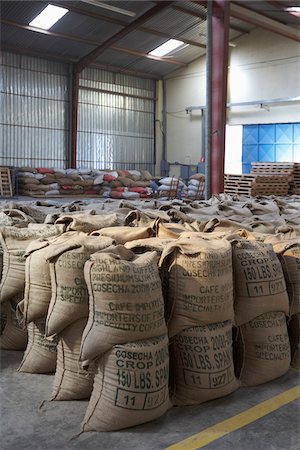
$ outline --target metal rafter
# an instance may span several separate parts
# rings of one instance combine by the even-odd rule
[[[0,19],[2,23],[15,27],[29,31],[35,32],[39,32],[46,35],[50,36],[83,43],[97,47],[102,45],[100,42],[72,35],[68,35],[63,33],[48,31],[50,30],[43,30],[29,25],[25,25],[12,21],[5,19]],[[134,50],[117,46],[111,45],[110,48],[117,51],[124,53],[158,61],[181,66],[185,66],[186,64],[182,62],[175,59],[166,58],[154,56],[149,54]]]
[[[71,6],[66,7],[72,12],[79,14],[83,16],[91,17],[97,19],[107,22],[113,23],[124,27],[128,25],[128,23],[122,20],[96,13],[85,10],[77,7]],[[168,39],[174,38],[174,39],[178,38],[179,34],[175,34],[167,33],[143,26],[136,27],[136,29],[143,32],[157,36],[164,37]],[[202,48],[205,48],[206,46],[195,41],[180,37],[180,40],[186,44],[191,45]],[[64,4],[57,2],[50,2],[54,5],[61,6]]]
[[[32,49],[34,48],[27,49],[4,44],[2,44],[2,50],[11,51],[17,53],[41,57],[41,56],[51,60],[60,61],[66,63],[76,63],[77,60],[74,58],[66,58],[62,56],[58,55],[52,54],[45,52],[41,55],[41,51],[37,49]],[[139,71],[132,70],[122,67],[107,64],[103,64],[93,63],[90,67],[114,72],[119,73],[125,73],[129,75],[137,76],[142,78],[158,80],[159,76],[154,75]]]
[[[174,5],[173,4],[172,9],[174,9],[183,12],[192,16],[201,18],[202,19],[206,20],[206,14],[205,12],[197,11],[190,10],[180,5],[176,5],[178,4]],[[249,32],[247,29],[234,25],[230,24],[230,28],[233,30],[237,31],[244,34],[249,34]],[[199,3],[203,6],[204,6],[203,3],[207,4],[205,3],[207,2],[192,2],[199,4]]]
[[[279,20],[278,18],[274,19],[268,14],[268,13],[272,12],[268,10],[263,11],[258,9],[255,9],[255,7],[247,5],[240,1],[233,1],[232,3],[240,6],[250,11],[252,11],[270,19],[275,20],[279,23],[287,25],[285,24],[287,23],[283,20]],[[284,12],[284,8],[279,6],[278,2],[270,0],[265,2],[267,3],[276,9],[276,12]]]
[[[263,15],[259,13],[238,5],[231,2],[230,12],[231,16],[256,26],[267,30],[298,42],[300,42],[300,38],[299,31],[296,29],[283,24],[275,20]]]
[[[79,61],[76,65],[76,71],[81,72],[84,68],[88,66],[98,58],[106,49],[110,47],[116,42],[131,32],[136,30],[137,27],[141,25],[154,16],[163,10],[169,7],[174,2],[170,1],[165,1],[156,5],[145,13],[108,39],[98,47],[82,58]]]

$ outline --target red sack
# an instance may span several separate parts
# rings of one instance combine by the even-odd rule
[[[112,190],[110,194],[110,197],[116,199],[122,199],[123,197],[123,192],[119,192],[115,190]]]
[[[104,181],[109,183],[117,179],[113,176],[106,174],[105,174],[103,178]]]
[[[38,173],[43,174],[51,174],[55,173],[53,169],[43,168],[38,168],[36,169]]]

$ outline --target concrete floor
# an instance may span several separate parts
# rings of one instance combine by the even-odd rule
[[[274,381],[255,388],[242,388],[229,396],[197,406],[171,409],[165,416],[156,421],[120,432],[102,433],[85,433],[74,440],[69,440],[80,431],[80,426],[88,401],[56,402],[47,403],[40,411],[39,406],[43,400],[48,398],[51,391],[53,376],[24,374],[16,372],[23,353],[1,350],[1,397],[0,401],[1,423],[0,448],[18,450],[24,449],[41,450],[80,449],[115,450],[156,450],[163,449],[232,416],[297,385],[299,381],[299,372],[291,369],[286,375]],[[300,444],[299,401],[293,401],[270,414],[247,426],[209,444],[205,448],[209,450],[299,450]]]

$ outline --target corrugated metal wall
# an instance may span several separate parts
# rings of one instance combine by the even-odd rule
[[[8,52],[3,52],[0,79],[0,124],[1,142],[0,165],[43,167],[65,167],[68,132],[68,118],[67,65],[33,57],[15,54]]]
[[[85,69],[82,74],[80,82],[78,117],[77,167],[86,167],[116,169],[146,169],[154,172],[155,156],[154,146],[155,82],[151,80],[143,79],[123,74],[113,73],[95,69]]]
[[[68,65],[38,58],[3,51],[0,79],[0,124],[1,142],[0,165],[42,167],[66,167],[66,157],[69,144],[68,139],[69,135],[68,124],[69,113],[68,88]],[[81,76],[80,83],[78,117],[77,160],[77,167],[121,169],[146,169],[154,172],[155,156],[154,130],[155,108],[155,82],[151,80],[94,69],[86,69]]]

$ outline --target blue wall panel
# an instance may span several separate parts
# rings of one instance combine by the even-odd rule
[[[258,128],[259,134],[258,132],[259,140],[259,144],[274,144],[275,142],[275,125],[259,125],[259,130]]]
[[[247,125],[243,125],[242,150],[242,163],[243,173],[249,173],[251,170],[251,162],[300,162],[300,123],[290,123],[286,124],[269,124]]]
[[[293,143],[296,144],[300,144],[300,123],[297,123],[293,124]]]
[[[259,147],[259,157],[258,161],[265,162],[274,162],[275,160],[275,145],[271,144],[260,144]]]
[[[275,161],[280,162],[289,162],[293,161],[293,145],[283,144],[277,144],[276,146]]]
[[[275,132],[276,144],[292,144],[293,142],[293,124],[276,124],[275,127]]]
[[[242,141],[243,145],[257,144],[258,142],[258,126],[256,125],[249,125],[243,127],[243,134]]]
[[[251,145],[243,145],[243,150],[245,147],[245,152],[243,160],[244,163],[250,163],[256,161],[258,161],[259,155],[259,146],[250,144]]]

